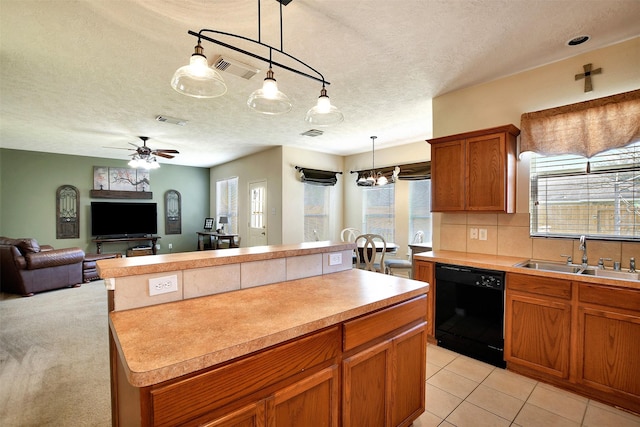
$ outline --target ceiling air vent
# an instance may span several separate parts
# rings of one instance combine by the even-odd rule
[[[251,66],[232,59],[226,58],[219,56],[214,60],[213,64],[213,68],[228,73],[235,75],[248,80],[257,74],[260,70],[256,68]]]
[[[304,136],[314,137],[322,135],[324,132],[321,130],[313,129],[311,129],[307,131],[300,134]]]
[[[156,115],[156,120],[160,122],[173,124],[181,126],[185,126],[188,122],[187,120],[171,117],[170,116],[158,115],[157,117]]]

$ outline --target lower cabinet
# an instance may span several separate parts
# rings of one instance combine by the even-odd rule
[[[427,296],[423,295],[398,304],[218,366],[138,390],[122,378],[117,382],[118,410],[113,424],[117,426],[141,426],[277,427],[321,426],[325,427],[352,426],[408,426],[424,411],[426,375],[426,312]]]
[[[507,285],[505,311],[505,359],[512,367],[517,364],[540,371],[559,378],[569,379],[569,361],[571,326],[571,281],[509,273],[506,279]]]
[[[509,369],[635,412],[640,412],[640,290],[522,274],[508,273],[506,280],[505,357]]]
[[[581,385],[597,392],[600,398],[640,413],[640,292],[635,290],[587,284],[579,284],[578,290],[579,294],[577,310],[578,325],[577,332],[576,382]]]
[[[435,302],[436,294],[435,271],[435,263],[421,260],[414,260],[414,279],[424,282],[429,283],[429,298],[427,310],[427,329],[428,341],[432,343],[436,343],[435,334]]]

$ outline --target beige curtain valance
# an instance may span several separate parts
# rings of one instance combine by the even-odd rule
[[[535,112],[526,113],[521,116],[521,152],[530,151],[545,155],[574,154],[589,158],[596,154],[612,148],[617,148],[627,145],[640,137],[640,89],[607,97]]]

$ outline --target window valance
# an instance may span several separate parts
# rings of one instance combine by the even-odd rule
[[[401,165],[399,166],[400,170],[398,174],[398,180],[423,180],[431,178],[431,161],[427,161],[423,162]]]
[[[326,186],[332,186],[336,185],[337,181],[337,174],[342,174],[342,172],[337,172],[320,170],[295,166],[295,169],[300,172],[300,181],[306,183],[315,185]]]
[[[550,109],[526,113],[521,116],[521,152],[530,151],[545,155],[575,154],[589,158],[596,154],[609,149],[623,147],[640,137],[640,89],[611,96]]]

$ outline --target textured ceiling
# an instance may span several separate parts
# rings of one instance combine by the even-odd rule
[[[266,64],[205,41],[203,45],[210,62],[219,55],[253,65],[263,71],[249,81],[223,72],[229,91],[224,97],[205,100],[189,98],[174,91],[168,84],[176,68],[186,64],[197,40],[186,32],[209,28],[257,39],[257,0],[92,0],[70,1],[0,0],[0,146],[8,148],[128,160],[130,143],[137,143],[139,135],[148,136],[151,148],[173,148],[181,152],[174,160],[159,159],[163,163],[209,167],[273,146],[286,145],[344,156],[370,150],[370,135],[377,135],[377,149],[431,138],[431,99],[444,93],[544,65],[640,35],[640,0],[295,0],[283,9],[283,50],[319,70],[331,84],[327,88],[333,104],[342,110],[346,120],[315,138],[299,135],[310,129],[303,117],[318,97],[321,84],[275,67],[279,88],[291,98],[295,108],[285,116],[264,116],[251,111],[245,103],[249,93],[261,86]],[[262,42],[279,48],[279,2],[267,0],[262,1]],[[156,122],[157,114],[188,120],[186,127]],[[593,37],[587,44],[567,48],[566,41],[583,33]],[[269,51],[252,48],[256,53],[267,57]]]

